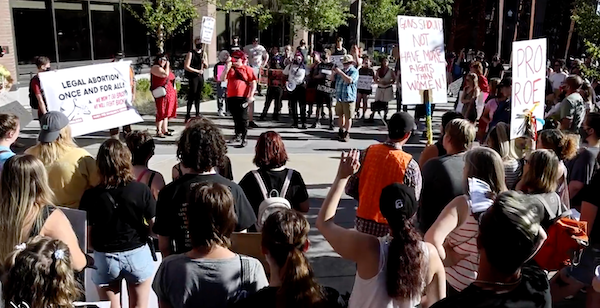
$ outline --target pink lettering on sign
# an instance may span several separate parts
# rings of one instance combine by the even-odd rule
[[[541,78],[534,78],[545,72],[545,60],[546,58],[541,46],[539,45],[535,47],[527,46],[516,50],[516,60],[514,64],[514,77],[515,79],[513,88],[514,96],[513,106],[529,105],[535,103],[535,92],[542,91],[545,86]]]

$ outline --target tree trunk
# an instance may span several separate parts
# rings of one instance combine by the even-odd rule
[[[157,44],[158,52],[160,53],[164,53],[164,45],[165,41],[164,37],[163,26],[161,25],[157,31]]]

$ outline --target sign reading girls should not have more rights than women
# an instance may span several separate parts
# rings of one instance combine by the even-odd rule
[[[130,71],[130,61],[117,62],[78,67],[40,73],[40,82],[45,94],[48,110],[62,112],[69,118],[73,136],[77,136],[144,121],[133,107]]]
[[[399,50],[400,54],[402,81],[402,94],[403,104],[421,104],[423,100],[420,94],[422,90],[432,90],[432,103],[447,103],[447,89],[446,66],[444,47],[443,19],[437,18],[418,17],[408,16],[398,16]]]
[[[511,128],[510,138],[513,139],[524,136],[532,137],[534,133],[534,129],[538,131],[542,129],[544,125],[539,121],[544,118],[545,100],[547,48],[547,43],[546,39],[536,39],[523,41],[513,42],[512,63],[513,68],[512,77],[511,120],[510,126]]]

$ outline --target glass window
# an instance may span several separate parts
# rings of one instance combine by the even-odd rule
[[[121,50],[121,38],[119,8],[119,4],[107,3],[97,3],[91,2],[90,7],[92,22],[92,33],[93,37],[94,59],[111,59],[115,54]]]
[[[216,31],[217,51],[224,50],[228,48],[230,41],[230,34],[228,26],[227,28],[228,17],[226,12],[219,10],[216,17],[216,28],[215,26]]]
[[[134,4],[128,3],[123,5],[123,11],[122,9],[123,19],[124,51],[126,57],[132,57],[149,56],[148,46],[149,48],[149,43],[154,44],[147,34],[146,26],[140,23],[133,15],[130,10],[132,10],[141,16],[143,12],[143,8],[141,4]]]
[[[51,59],[52,63],[56,61],[56,54],[54,40],[51,6],[50,1],[34,1],[18,0],[11,3],[13,11],[13,18],[16,43],[16,49],[18,64],[30,64],[34,63],[33,59],[37,56],[45,56]]]
[[[60,61],[72,61],[91,60],[90,32],[89,25],[88,2],[66,2],[62,1],[54,3],[58,41],[58,46]]]

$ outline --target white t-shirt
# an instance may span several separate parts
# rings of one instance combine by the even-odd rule
[[[561,85],[565,80],[568,76],[565,72],[554,72],[549,78],[550,82],[551,80],[553,90],[555,90],[559,89]]]
[[[244,48],[244,52],[248,54],[249,58],[248,60],[249,62],[248,64],[253,67],[258,67],[262,66],[263,62],[263,55],[267,52],[265,48],[261,45],[259,45],[255,46],[251,44],[252,45],[248,45]]]

